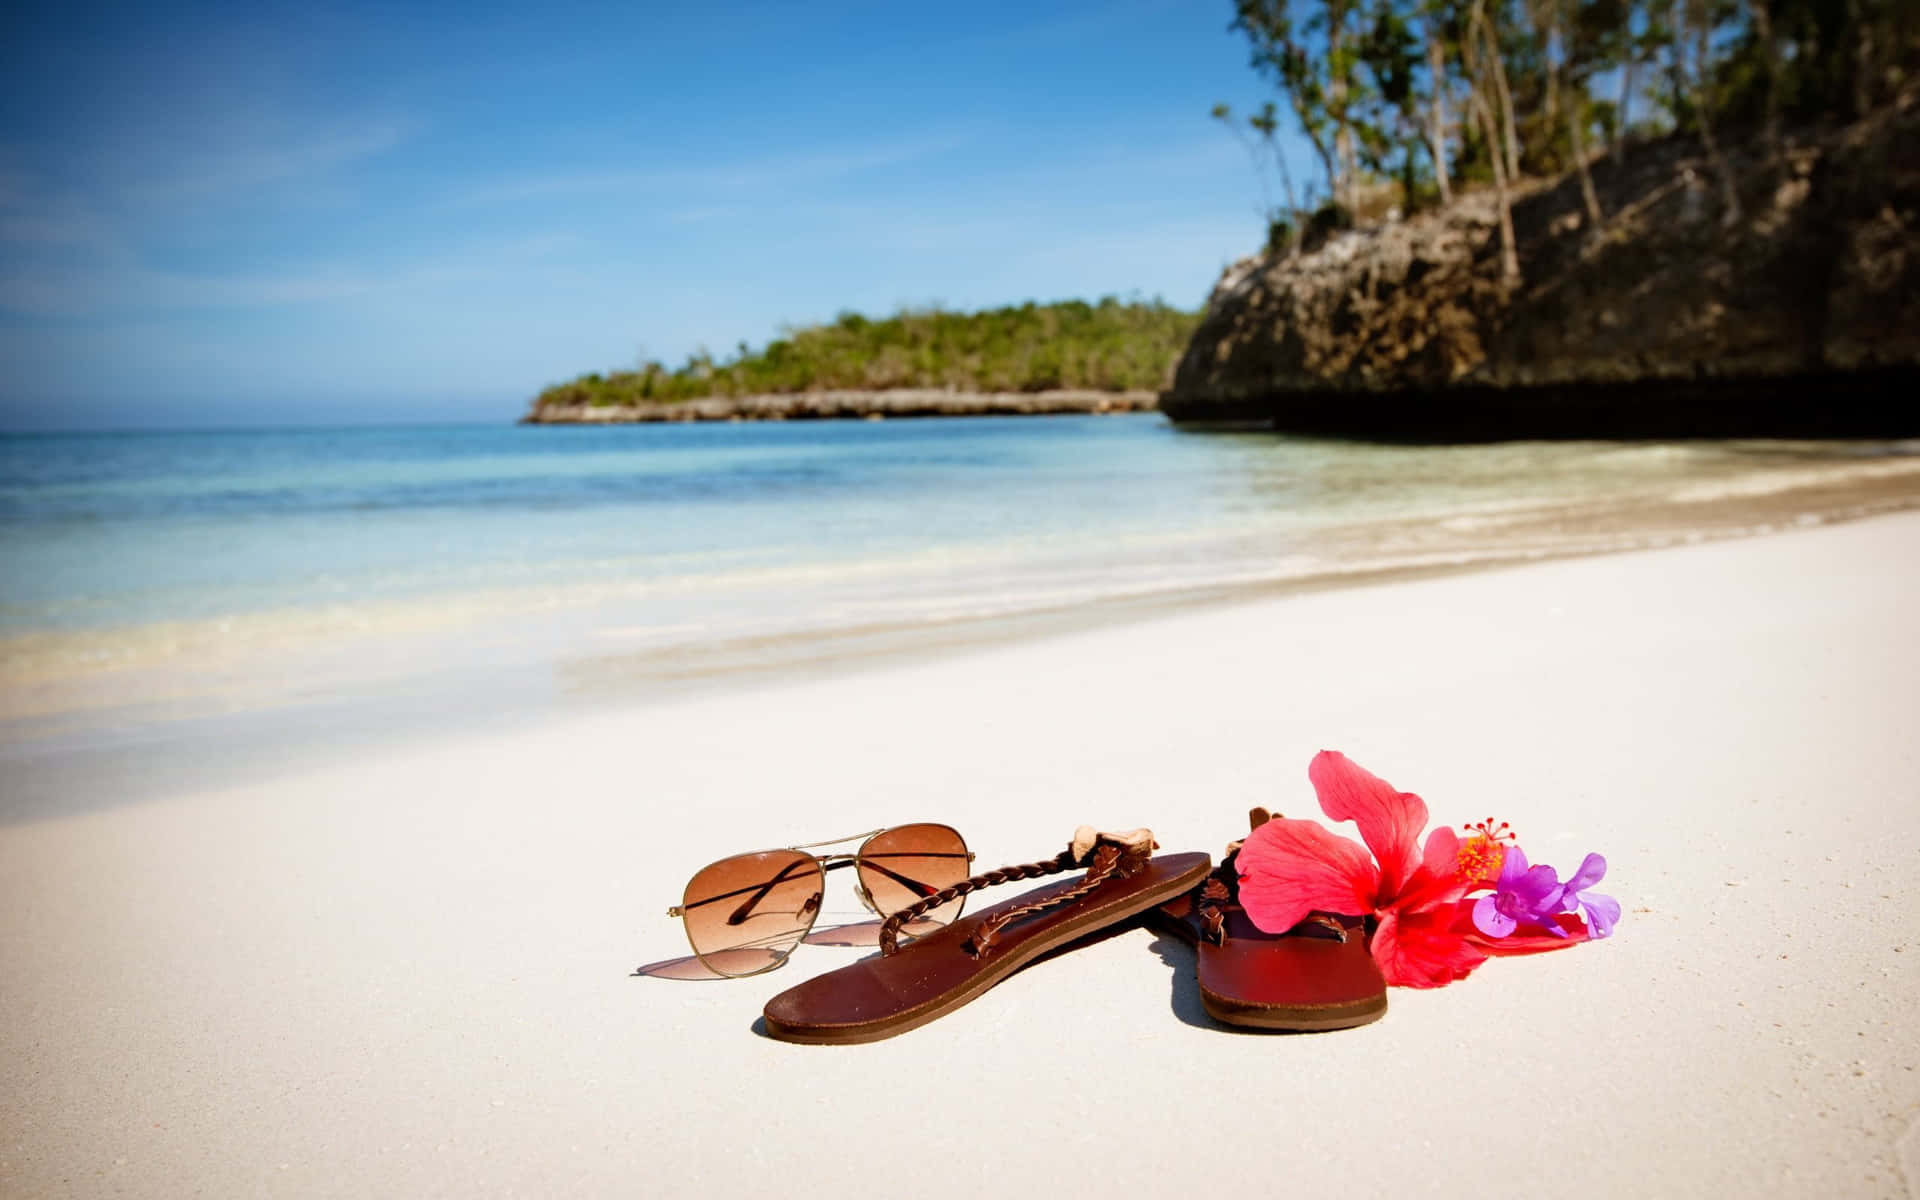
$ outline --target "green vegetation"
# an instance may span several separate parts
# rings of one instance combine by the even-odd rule
[[[1620,162],[1633,138],[1677,133],[1699,138],[1713,167],[1725,221],[1736,224],[1742,213],[1723,141],[1728,134],[1754,132],[1771,160],[1781,161],[1783,123],[1860,117],[1909,90],[1920,73],[1920,7],[1911,0],[1235,0],[1233,27],[1248,37],[1253,68],[1276,85],[1288,112],[1271,102],[1249,115],[1213,109],[1282,185],[1281,203],[1267,202],[1270,249],[1281,253],[1312,241],[1312,230],[1446,199],[1462,184],[1492,183],[1501,211],[1502,270],[1511,279],[1520,275],[1508,211],[1510,194],[1523,179],[1578,171],[1590,228],[1606,224],[1589,171],[1596,150]],[[1317,168],[1298,191],[1280,146],[1285,115],[1312,146]]]
[[[792,329],[757,353],[742,344],[736,357],[723,362],[698,352],[676,371],[650,361],[637,370],[590,375],[546,389],[536,401],[542,405],[624,405],[683,401],[694,397],[899,388],[942,388],[978,392],[1033,392],[1059,388],[1110,391],[1157,389],[1195,329],[1199,317],[1156,301],[1124,303],[1110,295],[1093,304],[1080,301],[1020,305],[967,314],[913,309],[879,320],[846,311],[833,324]]]

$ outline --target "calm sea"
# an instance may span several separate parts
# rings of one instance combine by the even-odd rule
[[[1154,414],[1129,416],[563,428],[474,427],[3,437],[0,447],[0,679],[15,700],[68,674],[391,631],[540,628],[553,648],[661,652],[750,639],[1058,610],[1118,598],[1284,583],[1345,574],[1646,544],[1739,526],[1823,519],[1849,510],[1862,486],[1912,495],[1920,478],[1915,446],[1871,443],[1514,444],[1459,447],[1402,447],[1176,430]]]

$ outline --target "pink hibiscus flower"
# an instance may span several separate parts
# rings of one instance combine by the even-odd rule
[[[1239,901],[1254,924],[1266,932],[1286,932],[1315,911],[1373,917],[1370,949],[1389,985],[1435,988],[1465,977],[1491,955],[1532,953],[1574,944],[1587,939],[1587,928],[1577,915],[1556,915],[1557,930],[1523,927],[1507,936],[1492,938],[1474,926],[1468,892],[1492,887],[1501,849],[1482,838],[1463,840],[1448,826],[1435,827],[1422,846],[1418,840],[1428,821],[1428,809],[1419,796],[1398,791],[1337,752],[1323,751],[1314,758],[1308,774],[1328,819],[1356,822],[1365,848],[1311,820],[1273,819],[1253,830],[1238,852]]]

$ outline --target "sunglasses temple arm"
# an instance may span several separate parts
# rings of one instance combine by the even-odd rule
[[[863,861],[865,865],[923,897],[931,896],[939,890],[926,883],[892,870],[870,858]]]
[[[767,897],[773,889],[790,878],[792,874],[801,864],[797,862],[790,864],[774,877],[753,891],[728,918],[728,925],[737,925],[743,923],[752,913],[755,907]],[[808,865],[818,864],[819,859],[810,859]],[[827,869],[831,869],[831,863]]]

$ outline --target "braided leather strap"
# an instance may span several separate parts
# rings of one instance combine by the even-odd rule
[[[1234,899],[1233,890],[1222,878],[1220,870],[1206,879],[1199,891],[1195,904],[1202,921],[1201,937],[1210,944],[1219,945],[1224,943],[1226,936],[1224,923],[1226,908]]]
[[[983,957],[1001,929],[1019,918],[1069,903],[1092,891],[1114,875],[1121,874],[1122,854],[1120,848],[1109,843],[1102,843],[1093,851],[1091,864],[1087,876],[1074,887],[1043,900],[1017,907],[982,921],[966,943],[966,948],[976,957]]]
[[[1209,877],[1197,894],[1196,909],[1201,919],[1200,937],[1208,943],[1216,946],[1224,944],[1227,938],[1225,919],[1228,906],[1234,903],[1233,892],[1217,877]],[[1288,936],[1313,936],[1332,939],[1344,943],[1350,939],[1350,930],[1335,915],[1317,913],[1309,916],[1286,932]]]
[[[1074,887],[1046,899],[1012,909],[983,921],[964,945],[976,958],[985,955],[998,931],[1019,918],[1074,901],[1116,875],[1130,876],[1144,867],[1153,849],[1150,840],[1142,849],[1102,838],[1086,851],[1073,844],[1052,859],[996,869],[962,881],[892,914],[882,924],[878,941],[883,955],[897,954],[900,930],[930,910],[977,890],[1007,882],[1045,877],[1084,865],[1089,866],[1087,877]]]
[[[1227,938],[1225,919],[1229,908],[1238,906],[1239,876],[1237,855],[1242,843],[1237,841],[1229,844],[1220,864],[1207,878],[1194,895],[1194,908],[1201,918],[1200,937],[1215,946],[1224,944]],[[1349,930],[1333,915],[1318,913],[1308,917],[1286,933],[1291,936],[1329,936],[1343,943],[1349,940]],[[1249,814],[1250,828],[1257,829],[1275,817],[1265,809],[1257,806]]]

